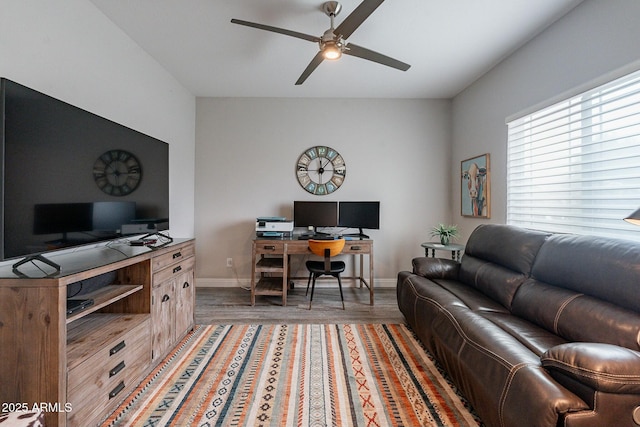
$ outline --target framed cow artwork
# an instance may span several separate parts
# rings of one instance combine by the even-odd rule
[[[479,156],[461,161],[461,215],[467,217],[490,218],[490,199],[490,154],[484,154]]]

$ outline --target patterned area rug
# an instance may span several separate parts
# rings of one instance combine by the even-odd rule
[[[200,326],[144,380],[142,384],[102,426],[412,426],[476,426],[481,424],[440,373],[430,357],[404,325],[264,325]]]

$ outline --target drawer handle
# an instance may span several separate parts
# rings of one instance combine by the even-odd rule
[[[176,259],[182,256],[181,252],[178,252],[173,254],[173,259]]]
[[[351,246],[351,248],[349,249],[354,250],[361,250],[361,247],[359,246]]]
[[[109,394],[109,400],[113,398],[119,394],[125,387],[124,381],[121,381]]]
[[[124,340],[122,341],[112,348],[111,348],[109,353],[110,355],[111,356],[117,353],[126,347],[125,341]]]
[[[114,376],[124,369],[126,366],[124,361],[122,361],[117,365],[113,368],[113,369],[109,371],[109,377],[113,377]]]
[[[271,245],[265,245],[263,248],[266,250],[275,250],[275,246]]]
[[[188,282],[184,282],[183,287],[183,289],[186,288],[190,287],[190,284]]]
[[[165,294],[162,298],[161,302],[163,302],[163,303],[169,300],[170,298],[171,297],[167,294]]]
[[[182,267],[180,266],[178,266],[174,268],[173,271],[174,274],[182,270]]]

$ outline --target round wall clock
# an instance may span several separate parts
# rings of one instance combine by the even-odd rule
[[[338,189],[342,184],[346,175],[346,166],[343,157],[335,150],[326,146],[316,146],[308,149],[302,153],[297,162],[297,178],[299,183],[307,192],[317,195],[324,195],[332,193]]]
[[[114,196],[124,196],[134,191],[140,183],[142,176],[142,170],[141,165],[137,158],[132,154],[123,150],[116,149],[110,150],[101,155],[96,161],[93,168],[93,174],[95,182],[100,189],[107,194]]]

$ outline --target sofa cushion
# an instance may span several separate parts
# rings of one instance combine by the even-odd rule
[[[477,227],[470,236],[465,249],[465,254],[504,267],[517,273],[529,275],[536,255],[543,243],[550,234],[506,225],[484,224]]]
[[[463,305],[473,311],[477,311],[498,312],[506,314],[510,312],[501,304],[497,302],[485,294],[472,287],[470,287],[460,282],[453,280],[445,280],[435,279],[434,282],[453,296],[458,303],[455,305]]]
[[[529,278],[518,290],[513,302],[512,309],[513,314],[528,320],[569,341],[599,342],[623,346],[631,349],[640,350],[640,314],[628,310],[583,294],[545,284]]]
[[[517,273],[502,266],[465,254],[460,269],[459,280],[466,285],[476,288],[489,297],[500,303],[503,306],[509,309],[511,306],[513,298],[518,288],[527,277],[524,273]]]
[[[478,226],[471,235],[467,244],[462,260],[458,279],[462,282],[479,290],[505,307],[510,309],[513,298],[518,287],[529,275],[536,253],[546,238],[548,234],[509,226],[488,224]]]
[[[566,340],[530,322],[510,314],[494,312],[482,312],[481,315],[514,337],[521,343],[536,355],[540,356],[549,349],[555,346],[565,343]]]
[[[552,235],[540,249],[533,266],[532,277],[548,284],[586,294],[640,313],[640,295],[637,281],[640,268],[640,254],[637,244],[629,241],[589,236],[571,235]]]

